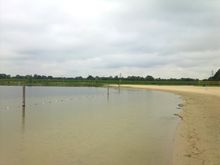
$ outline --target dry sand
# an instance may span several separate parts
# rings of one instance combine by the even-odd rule
[[[182,119],[177,129],[174,145],[173,161],[173,165],[220,165],[220,87],[208,87],[186,86],[166,86],[144,85],[121,85],[121,87],[138,88],[152,90],[156,90],[173,92],[179,95],[181,95],[184,101],[182,110],[179,115]]]

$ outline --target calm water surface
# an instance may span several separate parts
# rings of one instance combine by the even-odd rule
[[[170,165],[172,154],[173,141],[178,120],[173,114],[178,112],[177,106],[181,101],[179,97],[173,94],[154,91],[127,89],[111,89],[108,96],[106,88],[66,87],[26,87],[26,107],[22,110],[22,87],[12,87],[0,86],[0,165]]]

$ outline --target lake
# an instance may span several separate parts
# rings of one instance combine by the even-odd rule
[[[179,119],[172,114],[179,113],[178,105],[181,101],[181,98],[175,94],[163,92],[142,90],[109,88],[109,95],[107,88],[79,87],[26,87],[26,106],[22,109],[22,87],[16,87],[0,86],[0,165],[170,165],[171,161],[176,129]]]

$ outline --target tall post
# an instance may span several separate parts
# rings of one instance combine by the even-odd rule
[[[25,107],[25,84],[23,87],[23,94],[22,107]]]
[[[23,134],[25,131],[25,99],[26,95],[25,97],[26,92],[25,89],[26,91],[25,86],[26,85],[23,85],[22,90],[22,130]]]
[[[107,100],[109,100],[109,86],[108,84],[107,91]]]
[[[120,94],[120,90],[121,80],[121,74],[120,72],[119,78],[119,82],[118,86],[119,92]]]
[[[121,72],[119,75],[119,86],[120,88],[121,80]]]

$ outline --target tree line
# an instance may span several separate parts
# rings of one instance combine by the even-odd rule
[[[174,78],[165,79],[161,78],[154,78],[154,77],[150,75],[144,76],[146,77],[138,76],[129,76],[125,77],[117,76],[95,76],[89,75],[86,77],[79,76],[75,77],[57,77],[42,75],[35,74],[33,75],[20,75],[12,76],[8,74],[3,73],[1,74],[0,75],[0,79],[26,79],[31,80],[29,79],[44,80],[118,80],[137,81],[199,81],[199,79],[187,78],[178,78],[180,79]],[[214,76],[208,78],[203,80],[218,81],[220,80],[220,68],[215,74]]]
[[[35,74],[33,75],[19,75],[13,76],[6,74],[2,73],[4,74],[0,74],[0,79],[24,79],[49,80],[85,80],[120,80],[137,81],[158,81],[162,80],[181,81],[196,81],[199,79],[187,78],[182,78],[178,79],[174,78],[167,79],[157,78],[152,77],[154,76],[147,75],[146,77],[138,76],[129,76],[125,77],[115,76],[94,76],[90,75],[86,77],[79,76],[77,77],[57,77],[42,75]]]

